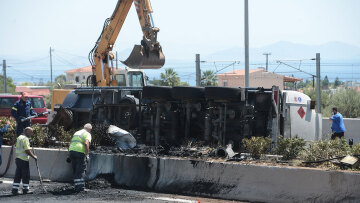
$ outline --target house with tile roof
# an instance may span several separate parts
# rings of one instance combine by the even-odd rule
[[[66,75],[66,81],[71,83],[74,84],[86,84],[86,79],[87,81],[88,76],[92,75],[92,66],[88,66],[80,68],[65,71]],[[123,69],[120,68],[115,68],[115,73]]]
[[[252,87],[259,87],[270,88],[275,85],[275,86],[279,86],[280,89],[283,90],[286,82],[296,83],[302,80],[301,78],[296,78],[278,74],[272,72],[268,72],[264,69],[263,68],[260,68],[256,69],[250,69],[249,72],[249,86]],[[218,79],[218,86],[237,87],[244,87],[245,81],[245,70],[234,70],[228,72],[219,74],[217,75]]]
[[[20,93],[25,92],[31,95],[37,95],[46,96],[50,94],[50,86],[16,86],[15,92]]]
[[[87,66],[85,67],[79,68],[66,71],[65,70],[66,76],[66,81],[69,82],[76,84],[86,84],[87,77],[91,75],[92,75],[92,66]]]

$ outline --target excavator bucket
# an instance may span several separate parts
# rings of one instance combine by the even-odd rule
[[[131,68],[138,69],[158,69],[162,67],[165,63],[165,57],[161,49],[158,51],[149,51],[149,54],[145,53],[145,49],[140,45],[135,45],[129,57],[124,61],[121,62],[125,64],[125,65]]]

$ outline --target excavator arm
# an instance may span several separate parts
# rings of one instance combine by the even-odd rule
[[[93,69],[93,75],[91,83],[98,86],[116,86],[117,82],[114,76],[114,70],[111,70],[110,62],[114,57],[112,53],[113,47],[133,2],[135,6],[140,23],[143,34],[143,38],[141,41],[141,45],[135,45],[129,57],[123,63],[131,68],[146,69],[157,69],[162,67],[165,62],[165,58],[162,52],[162,48],[157,40],[157,34],[159,29],[153,26],[151,15],[152,9],[149,0],[118,0],[116,7],[111,17],[105,20],[104,26],[101,34],[98,39],[94,48],[89,52],[89,60]]]

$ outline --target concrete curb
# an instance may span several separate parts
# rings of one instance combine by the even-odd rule
[[[94,178],[101,174],[114,174],[116,184],[123,186],[170,193],[201,196],[224,199],[239,200],[274,202],[360,202],[360,172],[328,171],[306,168],[263,166],[248,165],[237,163],[209,162],[171,158],[162,158],[128,155],[92,154],[88,168],[88,178]],[[36,149],[42,174],[46,179],[56,155],[58,157],[50,180],[65,181],[71,180],[71,166],[65,162],[67,150],[60,151],[52,149]],[[10,147],[3,146],[3,164],[0,168],[0,173],[4,171]],[[37,178],[34,163],[30,161],[32,178]],[[7,176],[12,177],[15,170],[13,163]]]

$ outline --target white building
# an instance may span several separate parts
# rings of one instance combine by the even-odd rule
[[[65,70],[66,76],[66,81],[69,82],[76,84],[86,84],[87,77],[90,75],[92,75],[92,66],[87,66],[85,67],[79,68],[66,71]]]
[[[66,75],[66,81],[71,83],[74,84],[86,84],[86,79],[87,81],[88,76],[92,75],[92,66],[88,66],[80,68],[65,71]],[[117,73],[123,69],[120,68],[116,69],[115,67],[115,73]]]

